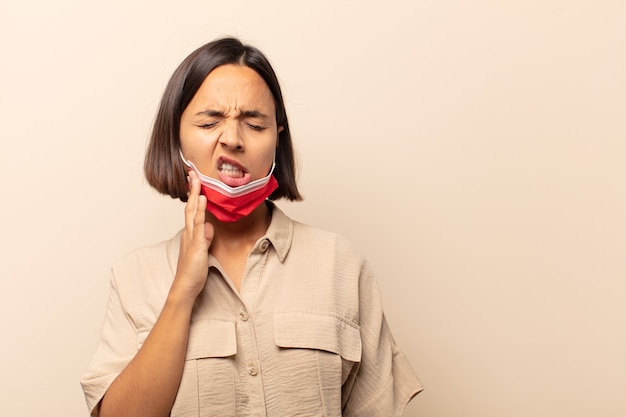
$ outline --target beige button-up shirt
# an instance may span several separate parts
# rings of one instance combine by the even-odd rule
[[[259,240],[249,255],[240,292],[233,285],[215,258],[211,256],[208,279],[193,311],[183,375],[171,416],[195,416],[336,417],[340,416],[385,417],[400,416],[407,402],[423,388],[405,356],[397,349],[384,316],[378,287],[367,263],[344,238],[293,221],[272,204],[273,215],[266,235]],[[155,246],[135,250],[112,269],[111,288],[101,339],[89,368],[81,381],[89,410],[93,416],[97,416],[100,401],[111,383],[138,351],[157,320],[175,275],[179,248],[179,234]]]

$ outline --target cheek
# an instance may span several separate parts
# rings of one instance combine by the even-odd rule
[[[259,156],[257,166],[259,170],[259,174],[262,176],[266,176],[275,161],[276,149],[276,145],[277,145],[275,140],[268,140],[264,145],[259,147],[252,152]]]
[[[275,161],[274,162],[275,154],[273,147],[272,150],[264,149],[263,153],[259,153],[258,163],[257,165],[259,169],[262,173],[266,173]]]
[[[218,141],[217,140],[218,134],[214,131],[181,127],[180,132],[180,141],[183,152],[201,152],[206,155],[207,150],[214,148]]]
[[[274,162],[275,157],[277,152],[278,145],[278,141],[277,138],[273,138],[270,142],[265,151],[268,156],[270,163]]]
[[[189,128],[184,126],[181,126],[179,133],[180,141],[180,145],[184,153],[190,150],[193,146],[194,141],[192,140],[191,139],[191,132]]]

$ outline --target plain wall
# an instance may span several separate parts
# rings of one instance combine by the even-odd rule
[[[142,175],[143,154],[160,95],[177,64],[196,47],[221,35],[236,35],[256,45],[269,56],[282,82],[298,156],[304,203],[279,205],[296,219],[346,235],[371,260],[382,288],[387,316],[399,345],[407,354],[427,389],[408,406],[405,416],[457,417],[626,416],[626,162],[626,3],[618,0],[332,2],[170,1],[152,0],[93,2],[63,0],[24,2],[2,0],[0,7],[0,108],[2,148],[0,159],[2,267],[0,413],[5,416],[87,416],[79,381],[95,349],[105,309],[110,266],[133,248],[165,240],[183,225],[183,204],[152,192]]]

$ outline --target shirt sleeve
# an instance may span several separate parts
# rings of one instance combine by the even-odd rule
[[[116,282],[114,272],[112,272],[111,277],[108,304],[100,339],[94,356],[86,372],[81,379],[81,383],[91,417],[98,416],[100,402],[112,382],[121,372],[135,355],[137,351],[138,342],[136,329],[123,307]]]
[[[344,417],[378,417],[383,416],[396,417],[401,416],[407,403],[423,389],[407,358],[397,347],[385,318],[382,306],[382,301],[379,289],[371,271],[366,263],[361,274],[359,289],[359,317],[362,346],[361,361],[356,372],[351,375],[351,389],[343,410]]]

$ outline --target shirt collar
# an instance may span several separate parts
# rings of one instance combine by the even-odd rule
[[[275,250],[281,263],[284,261],[290,249],[292,243],[294,230],[294,222],[280,209],[272,202],[268,200],[266,203],[272,214],[271,222],[264,236],[259,239],[256,243],[252,251],[264,251],[260,248],[265,240],[269,241]],[[168,243],[168,247],[167,251],[169,259],[169,263],[172,270],[172,274],[176,273],[179,252],[180,248],[180,238],[183,230],[181,229]]]
[[[256,250],[264,240],[268,240],[274,248],[280,261],[283,262],[289,251],[292,243],[294,230],[294,223],[287,215],[272,202],[268,201],[266,203],[271,211],[272,213],[272,218],[267,231],[263,237],[259,240],[255,246]]]

